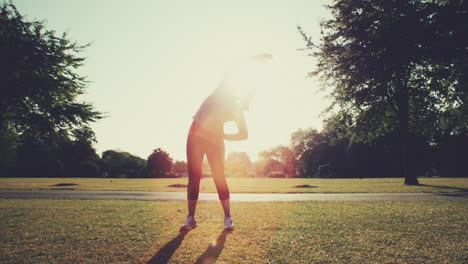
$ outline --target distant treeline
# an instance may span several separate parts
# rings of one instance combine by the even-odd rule
[[[159,149],[155,149],[146,160],[126,152],[110,150],[104,152],[99,156],[89,140],[71,139],[64,134],[53,138],[41,139],[30,137],[22,138],[14,134],[9,134],[4,131],[0,135],[0,176],[5,177],[98,177],[121,178],[178,177],[186,175],[186,163],[179,161],[174,162],[166,151]]]
[[[371,142],[353,142],[351,138],[339,134],[331,123],[326,123],[325,127],[321,132],[314,129],[298,130],[292,134],[290,146],[277,146],[271,149],[260,153],[260,160],[254,163],[255,170],[254,177],[272,177],[276,178],[291,177],[314,178],[374,178],[401,177],[401,150],[398,143],[398,135],[391,134],[380,137]],[[409,171],[412,175],[430,177],[436,176],[441,177],[468,177],[468,136],[462,135],[448,135],[435,142],[423,137],[412,136],[409,142]]]
[[[261,152],[259,161],[252,162],[247,154],[243,152],[228,153],[225,165],[226,177],[254,177],[289,178],[294,177],[317,178],[362,178],[401,177],[398,144],[393,136],[387,135],[371,143],[351,143],[349,138],[339,138],[326,128],[322,132],[312,129],[295,131],[292,136],[291,147],[280,146]],[[0,132],[0,176],[5,177],[87,177],[134,178],[187,177],[187,165],[185,161],[174,161],[166,151],[157,148],[145,159],[123,151],[109,150],[98,155],[89,140],[77,138],[73,139],[64,134],[49,138],[22,137],[4,131]],[[468,165],[468,136],[457,135],[447,137],[436,143],[415,137],[411,139],[410,172],[418,176],[467,177]],[[204,177],[210,177],[209,166],[205,160],[203,167]]]
[[[366,178],[389,177],[401,177],[401,167],[400,152],[397,135],[388,135],[380,137],[369,143],[354,143],[348,138],[338,138],[332,131],[325,129],[321,132],[309,128],[309,130],[301,130],[293,134],[293,145],[298,164],[297,165],[298,173],[303,177],[330,178]],[[409,173],[418,176],[467,177],[468,165],[467,159],[468,155],[468,136],[460,135],[450,135],[437,142],[431,142],[422,137],[412,136],[409,142]]]

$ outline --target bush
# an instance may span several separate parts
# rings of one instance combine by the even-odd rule
[[[285,178],[285,176],[284,172],[280,171],[272,171],[274,172],[270,172],[268,175],[268,178]]]
[[[53,144],[49,144],[29,137],[18,149],[18,155],[16,167],[16,176],[23,177],[62,177],[64,174],[64,165],[57,154]]]
[[[171,172],[169,173],[165,173],[159,176],[161,177],[158,178],[181,178],[186,174],[175,173]]]
[[[101,177],[101,170],[99,166],[94,161],[86,160],[88,161],[83,161],[79,163],[77,176],[80,177],[94,178]]]
[[[106,177],[113,178],[145,178],[149,177],[148,169],[147,169],[145,160],[138,157],[130,154],[126,152],[122,152],[111,150],[103,152],[102,159],[103,164],[104,162],[104,169]]]
[[[11,177],[14,169],[16,167],[17,157],[18,138],[16,134],[10,131],[5,129],[6,130],[0,130],[0,173],[1,177]]]
[[[317,172],[316,177],[319,178],[332,178],[333,176],[333,166],[329,163],[325,164],[323,164],[319,166]]]
[[[466,159],[468,155],[468,136],[458,135],[460,136],[449,136],[442,141],[437,147],[437,158],[436,162],[437,164],[437,168],[439,172],[441,177],[466,177],[466,171],[468,171],[468,163]]]

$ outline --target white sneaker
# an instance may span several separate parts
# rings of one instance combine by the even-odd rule
[[[225,222],[224,228],[230,230],[234,229],[234,225],[232,217],[225,217],[224,224]]]
[[[185,221],[185,222],[181,227],[180,229],[183,230],[191,230],[198,226],[197,225],[196,221],[193,216],[188,216]]]

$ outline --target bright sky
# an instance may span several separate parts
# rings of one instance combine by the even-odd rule
[[[318,92],[320,87],[318,81],[306,78],[306,74],[314,68],[314,60],[299,49],[305,45],[295,26],[300,25],[317,41],[320,36],[319,22],[330,15],[322,5],[329,2],[325,0],[281,1],[240,0],[232,1],[210,0],[184,1],[128,0],[13,0],[21,13],[31,19],[47,20],[46,29],[53,29],[60,33],[66,31],[70,39],[82,44],[93,43],[82,55],[87,57],[85,65],[80,71],[91,81],[86,94],[79,99],[92,103],[97,110],[107,113],[108,117],[92,125],[99,141],[95,146],[99,154],[108,149],[124,150],[146,159],[153,149],[160,147],[165,150],[176,160],[185,160],[185,142],[192,117],[204,99],[215,89],[224,73],[235,67],[234,75],[256,87],[256,94],[246,115],[249,132],[249,140],[240,142],[226,142],[226,152],[246,151],[252,160],[256,160],[259,152],[280,144],[289,144],[291,133],[300,128],[321,128],[322,123],[319,115],[328,104],[323,93]],[[259,53],[271,53],[274,58],[271,62],[259,65],[236,66],[236,62]]]

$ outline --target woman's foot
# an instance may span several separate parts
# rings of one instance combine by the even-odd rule
[[[180,230],[184,230],[188,231],[193,229],[197,227],[197,224],[195,218],[192,216],[188,216],[185,221],[185,223],[181,226]]]
[[[224,228],[228,230],[232,230],[234,229],[234,225],[232,217],[228,216],[230,217],[225,217],[224,222],[225,223]]]

